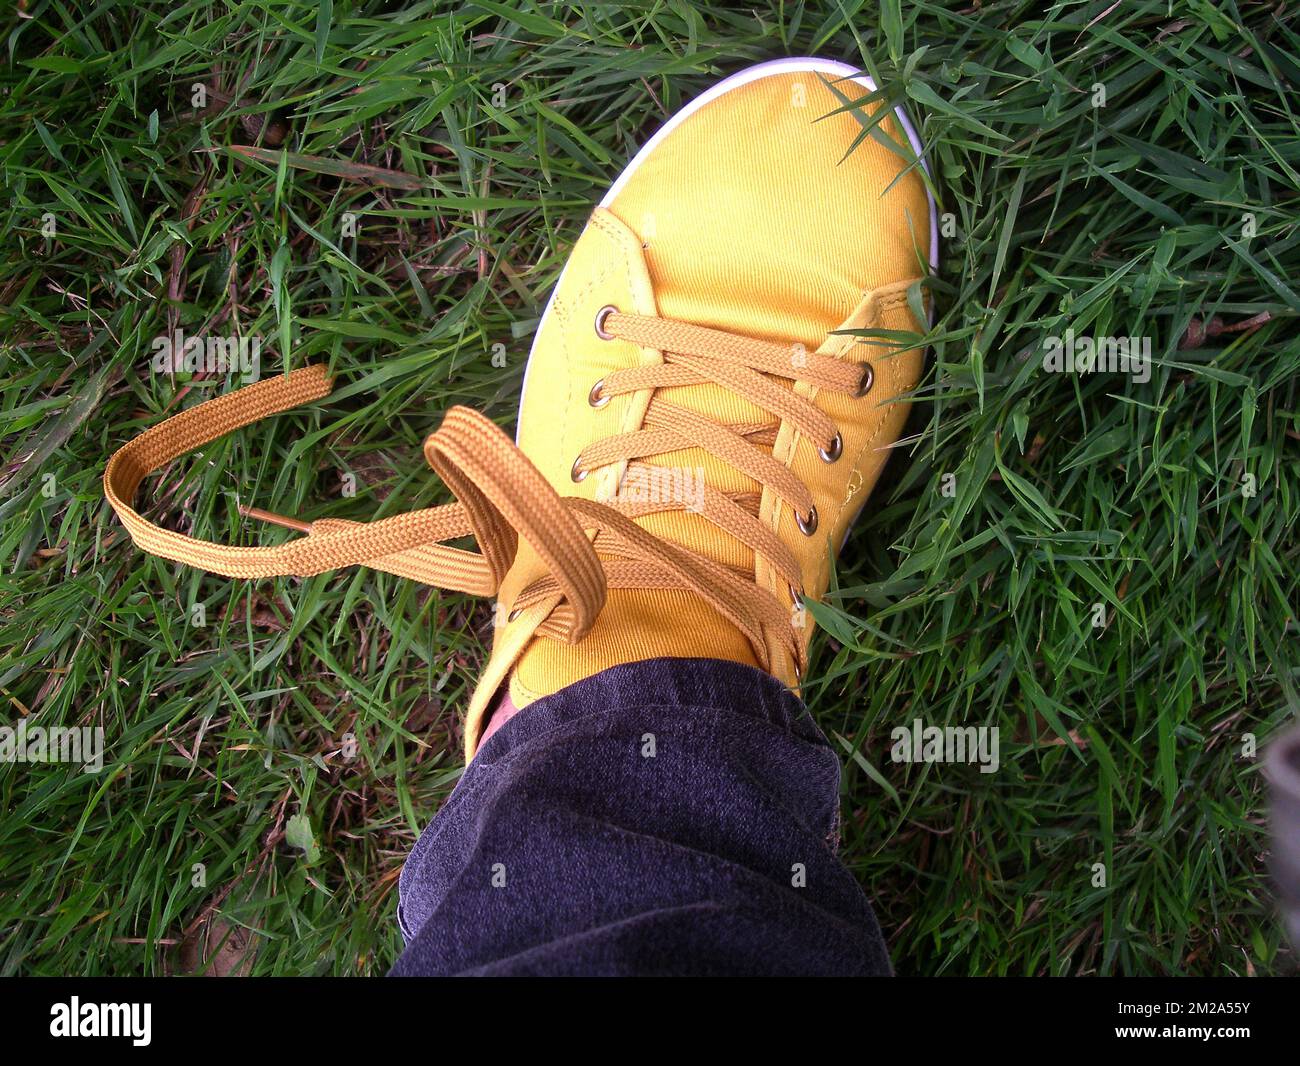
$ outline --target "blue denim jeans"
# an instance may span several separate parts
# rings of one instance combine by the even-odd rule
[[[401,875],[399,920],[406,944],[393,975],[852,975],[890,973],[887,951],[871,907],[853,877],[837,859],[839,762],[804,706],[772,677],[740,664],[706,659],[659,659],[616,667],[563,689],[516,714],[485,742],[449,799],[417,843]]]

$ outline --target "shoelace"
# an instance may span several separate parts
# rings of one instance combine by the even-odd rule
[[[426,459],[458,501],[366,523],[335,519],[301,522],[251,508],[244,513],[299,529],[307,535],[275,547],[243,547],[214,543],[158,527],[131,507],[142,481],[165,464],[247,425],[327,396],[333,384],[322,366],[309,366],[199,404],[143,432],[112,455],[104,473],[105,495],[138,547],[152,554],[221,575],[249,579],[291,575],[305,577],[352,565],[363,565],[453,591],[494,597],[514,560],[520,535],[536,550],[550,574],[525,588],[512,606],[511,618],[536,607],[543,615],[537,634],[575,644],[591,630],[610,589],[689,589],[745,634],[764,670],[783,652],[801,674],[803,649],[794,632],[790,611],[752,577],[653,535],[634,521],[650,513],[686,509],[686,501],[612,499],[604,504],[560,495],[506,435],[484,415],[463,406],[453,407],[423,445]],[[769,452],[780,424],[725,425],[658,397],[654,390],[713,382],[789,423],[816,445],[823,462],[839,460],[843,441],[830,417],[775,377],[861,397],[872,387],[871,364],[859,364],[670,319],[630,314],[606,306],[595,318],[595,334],[604,341],[619,338],[663,353],[664,363],[614,371],[593,385],[588,402],[598,408],[617,395],[652,390],[642,428],[595,441],[576,457],[571,477],[578,482],[598,467],[628,461],[630,473],[645,457],[698,447],[741,471],[793,508],[800,531],[811,537],[817,528],[817,513],[807,486]],[[757,494],[726,494],[705,483],[699,514],[767,560],[798,600],[802,582],[793,552],[758,517]],[[473,535],[480,551],[457,549],[446,542]]]

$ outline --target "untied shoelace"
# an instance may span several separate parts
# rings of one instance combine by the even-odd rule
[[[242,547],[207,541],[158,527],[131,507],[142,481],[165,464],[247,425],[327,396],[333,385],[323,366],[313,365],[250,385],[170,417],[131,440],[111,457],[104,474],[104,493],[138,547],[153,554],[229,577],[252,579],[289,575],[305,577],[352,565],[364,565],[451,591],[494,597],[514,560],[520,535],[532,546],[550,573],[521,590],[510,616],[547,603],[537,634],[575,644],[591,630],[611,589],[685,589],[702,598],[743,633],[767,671],[782,652],[801,674],[803,650],[792,626],[791,612],[749,574],[699,555],[637,526],[636,517],[689,507],[767,560],[798,600],[802,583],[794,553],[758,518],[758,493],[724,493],[707,484],[691,505],[680,499],[614,499],[601,503],[559,494],[503,431],[485,416],[464,406],[454,406],[424,444],[425,457],[456,497],[457,503],[417,510],[368,523],[328,518],[305,523],[249,507],[245,512],[304,531],[306,535],[274,547]],[[823,462],[838,461],[843,439],[828,416],[782,380],[862,397],[872,386],[871,366],[657,316],[627,314],[606,306],[595,319],[597,337],[622,340],[663,353],[663,363],[616,370],[593,384],[588,401],[597,408],[619,395],[650,390],[652,397],[640,428],[600,439],[579,452],[571,471],[575,483],[597,468],[663,454],[697,447],[739,470],[793,509],[800,532],[813,536],[818,516],[807,486],[770,452],[780,422],[725,425],[656,395],[661,389],[715,382],[785,422],[814,443]],[[479,551],[456,548],[447,543],[472,534]]]

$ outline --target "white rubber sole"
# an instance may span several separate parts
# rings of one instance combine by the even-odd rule
[[[620,174],[598,205],[607,209],[641,163],[678,126],[701,108],[727,92],[765,77],[798,72],[820,73],[838,79],[850,79],[872,92],[877,88],[873,80],[850,65],[836,61],[811,57],[794,57],[763,62],[744,69],[720,81],[675,113],[641,148]],[[519,406],[521,411],[526,393],[533,352],[564,275],[563,269],[538,324],[525,368]],[[930,171],[922,153],[922,143],[912,123],[902,108],[897,107],[894,114],[927,175]],[[930,218],[930,238],[929,259],[931,270],[937,270],[939,249],[937,206],[928,188],[926,192]]]

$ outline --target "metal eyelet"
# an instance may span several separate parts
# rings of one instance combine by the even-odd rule
[[[596,333],[598,337],[604,340],[610,340],[615,339],[613,334],[607,332],[604,328],[604,324],[609,314],[618,312],[618,308],[612,305],[606,305],[599,310],[596,315],[594,324]]]
[[[842,435],[837,431],[828,449],[817,448],[818,454],[822,461],[828,464],[834,463],[841,457],[843,450],[843,444]]]
[[[870,363],[863,363],[862,372],[857,389],[853,397],[860,398],[866,395],[870,390],[874,382],[874,369]]]
[[[588,475],[589,471],[579,468],[579,463],[581,456],[580,454],[575,460],[571,470],[571,480],[576,483],[582,482]]]
[[[807,516],[800,515],[796,510],[795,516],[798,527],[805,536],[812,536],[816,530],[818,525],[818,513],[816,507],[811,507]]]
[[[508,613],[507,622],[511,623],[518,619],[523,614],[523,608],[515,608]]]
[[[589,392],[588,400],[589,404],[592,408],[600,408],[606,405],[613,397],[600,394],[603,386],[604,378],[597,380]]]

